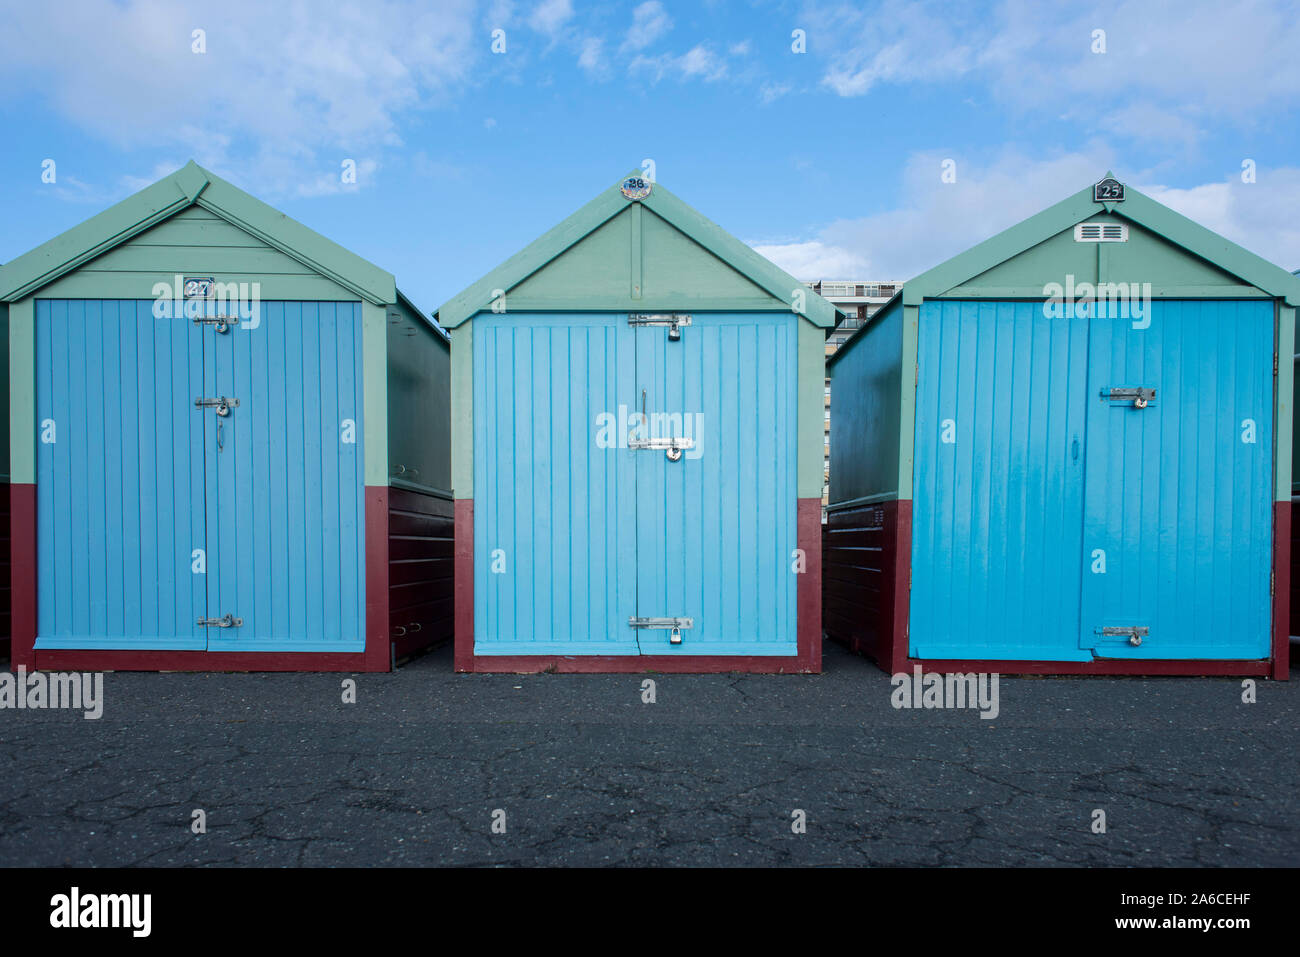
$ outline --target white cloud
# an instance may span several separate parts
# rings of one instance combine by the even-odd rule
[[[807,280],[826,278],[855,278],[870,275],[875,278],[872,265],[869,259],[861,253],[814,240],[812,241],[777,244],[750,243],[757,251],[797,278]]]
[[[800,279],[851,278],[893,280],[910,278],[1079,191],[1115,166],[1114,157],[1107,147],[1093,144],[1080,151],[1047,158],[1027,157],[1010,149],[983,166],[958,159],[956,183],[941,182],[943,154],[915,153],[907,163],[896,207],[860,218],[837,220],[796,241],[753,243],[754,247]],[[1237,177],[1187,188],[1161,186],[1149,172],[1117,173],[1122,181],[1247,249],[1289,270],[1300,267],[1300,221],[1294,211],[1300,208],[1300,168],[1259,169],[1257,183],[1245,184]]]
[[[680,56],[665,54],[652,57],[637,55],[629,65],[629,73],[636,74],[642,73],[650,75],[652,83],[656,83],[666,77],[674,77],[680,80],[699,78],[707,82],[719,80],[727,75],[727,63],[704,44],[700,44]]]
[[[553,37],[566,25],[573,15],[571,0],[543,0],[534,9],[528,20],[529,26],[536,31]]]
[[[909,278],[1062,199],[1101,177],[1114,161],[1108,150],[1096,146],[1087,151],[1045,159],[1028,158],[1010,150],[981,168],[957,157],[957,182],[945,183],[941,178],[945,153],[916,153],[906,162],[897,207],[860,218],[835,220],[797,243],[769,244],[769,257],[779,262],[784,247],[793,247],[789,255],[806,258],[808,273],[794,272],[800,278],[850,278],[845,269],[857,263],[862,265],[853,277],[888,280]]]
[[[1249,250],[1291,271],[1300,268],[1300,224],[1295,211],[1300,208],[1300,168],[1288,167],[1275,169],[1260,168],[1255,184],[1242,183],[1239,176],[1230,177],[1224,181],[1185,188],[1172,188],[1157,184],[1137,187],[1140,191]]]
[[[912,0],[889,0],[871,9],[811,2],[802,17],[814,27],[813,38],[829,61],[822,84],[843,97],[863,96],[882,84],[986,82],[999,102],[1016,108],[1047,112],[1136,139],[1194,143],[1215,120],[1243,126],[1270,119],[1277,109],[1300,105],[1300,74],[1295,51],[1300,48],[1300,17],[1286,0],[1259,0],[1226,8],[1219,0],[1104,0],[1078,9],[1028,0],[1006,0],[988,10]],[[1106,30],[1106,53],[1092,53],[1094,29]]]
[[[578,64],[583,71],[593,76],[604,76],[607,71],[603,53],[603,39],[596,37],[587,37],[581,42]]]
[[[713,80],[721,78],[726,72],[726,64],[711,51],[706,45],[701,44],[694,47],[679,59],[678,64],[684,77],[702,77],[707,80]]]
[[[646,48],[668,33],[673,26],[673,22],[658,0],[648,0],[635,8],[633,12],[633,20],[620,49],[624,51],[638,51]]]
[[[494,29],[503,28],[513,22],[516,3],[511,0],[493,0],[487,10],[484,21],[490,30]]]
[[[161,0],[128,0],[110,5],[89,0],[70,0],[60,4],[7,4],[0,8],[0,86],[13,95],[39,99],[84,129],[124,149],[183,143],[182,152],[267,195],[319,190],[315,169],[327,169],[378,144],[397,144],[400,113],[450,99],[472,73],[476,50],[487,45],[476,29],[470,0],[449,0],[432,10],[424,3],[386,0],[334,4],[326,12],[298,4],[267,4],[254,0],[200,0],[183,6]],[[206,30],[206,53],[192,53],[192,31]]]

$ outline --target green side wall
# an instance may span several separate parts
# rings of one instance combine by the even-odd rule
[[[1293,468],[1294,445],[1295,381],[1294,355],[1295,351],[1295,308],[1279,304],[1277,332],[1277,358],[1275,424],[1275,501],[1290,502],[1295,472]]]
[[[805,321],[798,320],[798,377],[797,496],[802,499],[809,498],[820,500],[822,496],[824,473],[824,443],[825,331]]]
[[[473,320],[469,320],[451,331],[451,387],[452,485],[456,498],[473,499]]]
[[[387,486],[389,482],[388,430],[387,307],[363,301],[362,309],[363,388],[364,428],[364,482],[366,486]]]
[[[9,462],[11,482],[18,484],[35,484],[35,446],[37,431],[35,416],[35,345],[33,300],[29,298],[9,305],[9,334],[10,455]]]
[[[447,341],[422,318],[400,303],[387,309],[387,357],[388,447],[389,484],[447,496],[451,490],[450,350]]]
[[[4,414],[0,414],[0,482],[10,482],[9,457],[9,437],[10,431],[9,414],[9,329],[7,304],[0,303],[0,392],[5,398]]]
[[[831,367],[830,507],[865,500],[886,500],[898,496],[900,475],[900,451],[899,436],[902,400],[903,309],[894,307],[878,315],[865,329],[856,348]]]

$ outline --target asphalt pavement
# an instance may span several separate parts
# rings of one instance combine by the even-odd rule
[[[997,719],[982,719],[977,709],[895,709],[889,675],[828,642],[822,676],[455,675],[447,647],[385,675],[110,673],[104,677],[104,712],[97,721],[68,710],[0,710],[0,866],[644,865],[858,865],[1271,866],[1300,864],[1300,682],[1256,681],[1256,703],[1244,703],[1241,678],[1000,678]],[[356,681],[356,703],[342,702],[345,678]],[[646,703],[645,680],[654,681],[654,703]],[[194,834],[198,810],[207,830]]]

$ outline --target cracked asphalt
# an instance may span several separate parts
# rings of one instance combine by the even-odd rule
[[[107,674],[104,717],[95,722],[69,711],[0,710],[0,866],[653,865],[843,865],[1294,866],[1300,863],[1299,682],[1257,681],[1258,703],[1243,704],[1240,679],[1001,678],[999,718],[982,721],[977,711],[895,710],[888,675],[828,642],[823,676],[692,676],[454,675],[447,647],[387,675],[356,675],[358,703],[341,703],[341,674]],[[656,704],[641,702],[644,678],[656,680]],[[206,813],[207,833],[191,833],[193,810]],[[1092,833],[1093,810],[1106,813],[1107,833]],[[806,812],[806,834],[791,830],[794,810]],[[504,811],[505,833],[492,833],[496,810]]]

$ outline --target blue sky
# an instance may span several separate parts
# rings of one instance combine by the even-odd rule
[[[1300,267],[1300,15],[1296,3],[1160,2],[1047,3],[585,2],[578,0],[315,3],[1,0],[0,5],[0,118],[8,144],[0,157],[0,261],[7,261],[192,159],[391,272],[415,303],[430,311],[644,161],[653,159],[657,181],[801,278],[906,279],[1114,170],[1122,179],[1289,269]],[[343,161],[356,162],[357,183],[341,182]],[[40,180],[45,159],[56,160],[57,182]],[[941,181],[944,160],[955,162],[956,182]],[[206,53],[194,53],[194,30],[204,30]],[[504,31],[505,52],[492,52],[496,30]],[[794,31],[803,31],[807,52],[795,52]],[[1246,161],[1254,162],[1254,182],[1242,181]]]

